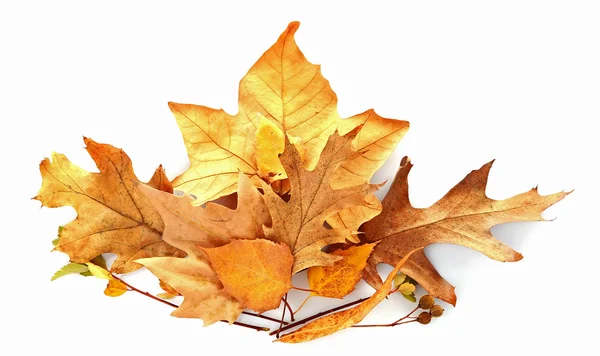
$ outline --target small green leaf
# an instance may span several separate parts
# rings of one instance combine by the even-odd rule
[[[74,263],[69,263],[56,272],[51,279],[51,281],[53,281],[57,279],[66,275],[73,274],[80,274],[89,271],[88,267],[84,264]]]
[[[402,294],[406,299],[414,303],[417,301],[415,296],[414,293],[412,293],[407,295],[403,294]]]
[[[408,276],[403,273],[399,273],[399,274],[395,276],[394,281],[394,287],[395,289],[399,288]]]
[[[404,295],[407,295],[414,294],[414,293],[416,289],[415,285],[408,283],[404,283],[398,288],[398,292],[399,292]]]
[[[64,230],[64,226],[60,226],[58,227],[57,238],[53,240],[52,239],[52,243],[55,248],[58,244],[61,236],[62,231]]]

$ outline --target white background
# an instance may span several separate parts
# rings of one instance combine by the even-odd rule
[[[596,1],[417,1],[340,3],[310,2],[187,3],[171,2],[167,5],[74,2],[16,2],[0,4],[0,141],[3,165],[1,177],[1,327],[0,354],[92,355],[256,354],[274,355],[334,352],[342,354],[523,354],[555,352],[597,354],[598,278],[598,120],[600,116],[600,8]],[[50,275],[68,261],[65,255],[50,252],[57,226],[75,218],[71,208],[48,209],[31,200],[41,185],[38,162],[53,151],[65,153],[73,162],[91,171],[96,169],[83,148],[82,135],[123,148],[128,153],[141,180],[148,180],[158,164],[163,163],[171,179],[185,170],[188,158],[176,124],[166,104],[170,101],[202,104],[236,113],[238,81],[293,19],[303,22],[296,40],[310,62],[319,63],[339,98],[339,112],[344,118],[374,107],[379,115],[411,121],[411,129],[375,180],[391,179],[403,154],[411,157],[415,166],[409,178],[411,201],[417,207],[428,207],[471,170],[496,157],[487,194],[500,200],[539,185],[542,195],[570,188],[576,191],[544,214],[555,222],[504,225],[493,229],[493,234],[526,256],[520,263],[501,264],[460,246],[430,246],[426,251],[441,274],[457,287],[458,305],[427,327],[413,324],[396,328],[353,329],[304,345],[272,344],[266,335],[222,324],[202,329],[200,321],[171,318],[169,308],[132,292],[114,300],[103,295],[104,282],[72,275],[51,283]],[[396,295],[376,309],[369,321],[393,321],[411,307]],[[126,279],[154,293],[159,291],[151,275],[144,271]],[[335,304],[313,299],[299,317]],[[351,299],[372,293],[363,283]],[[301,274],[293,283],[305,284]]]

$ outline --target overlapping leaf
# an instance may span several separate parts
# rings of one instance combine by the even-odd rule
[[[348,188],[335,190],[330,187],[330,177],[337,167],[348,159],[352,157],[350,146],[351,141],[347,138],[334,134],[329,139],[314,170],[310,171],[303,168],[300,155],[292,144],[286,139],[285,150],[280,159],[290,181],[291,195],[289,201],[285,201],[263,182],[263,188],[265,192],[264,198],[272,219],[272,227],[265,227],[266,238],[273,241],[287,244],[290,248],[294,257],[293,273],[314,266],[330,265],[341,257],[327,254],[321,251],[323,247],[331,244],[344,242],[355,232],[349,229],[332,229],[324,226],[327,218],[344,209],[364,204],[366,196],[376,190],[379,186],[368,184],[363,184]]]
[[[356,325],[365,318],[368,313],[383,300],[388,296],[393,281],[395,276],[414,251],[410,251],[398,262],[393,270],[375,293],[369,298],[358,305],[352,308],[330,314],[311,322],[297,330],[281,337],[276,341],[287,343],[296,343],[305,342],[317,339]]]
[[[339,118],[336,108],[337,99],[328,82],[321,74],[320,67],[308,62],[295,43],[294,35],[299,26],[299,22],[292,22],[273,46],[266,51],[241,80],[239,88],[239,111],[234,117],[222,111],[196,105],[169,103],[180,127],[190,157],[190,169],[173,181],[175,187],[198,197],[194,204],[199,205],[235,191],[238,169],[254,179],[258,176],[254,139],[260,116],[270,119],[282,131],[299,139],[306,153],[305,158],[306,165],[309,169],[314,167],[328,138],[336,129]],[[282,172],[263,172],[277,174]]]
[[[478,251],[497,261],[517,261],[523,258],[520,254],[493,237],[489,229],[495,225],[510,222],[543,220],[540,215],[548,207],[564,198],[568,193],[562,192],[542,197],[534,189],[505,200],[493,200],[487,197],[485,191],[492,162],[485,164],[480,170],[474,170],[430,208],[418,209],[412,207],[409,200],[407,178],[413,164],[406,162],[399,170],[390,190],[383,201],[383,213],[363,225],[362,229],[365,234],[360,236],[367,242],[379,242],[369,259],[364,275],[365,280],[375,288],[379,288],[381,281],[376,269],[378,263],[396,264],[400,259],[415,248],[424,247],[434,243],[447,243],[463,245]],[[414,254],[401,270],[413,278],[431,294],[452,304],[457,302],[453,287],[441,277],[422,251]]]
[[[48,207],[72,206],[77,212],[77,218],[65,226],[55,249],[68,254],[72,262],[85,263],[103,253],[113,253],[118,255],[111,269],[118,273],[126,273],[142,267],[132,261],[139,258],[159,256],[184,256],[182,252],[161,240],[164,225],[157,211],[151,206],[146,197],[136,187],[137,178],[134,173],[131,161],[123,151],[112,146],[98,143],[88,138],[84,138],[87,151],[96,163],[100,173],[90,173],[73,164],[62,154],[53,153],[52,160],[44,159],[39,166],[43,181],[39,193],[35,198]],[[163,169],[159,166],[148,185],[172,192],[172,188],[167,179]]]
[[[240,302],[243,306],[254,310],[260,313],[276,308],[280,305],[283,295],[287,293],[291,287],[291,269],[294,260],[287,245],[283,244],[277,244],[272,241],[261,239],[253,240],[234,240],[230,243],[220,247],[204,249],[212,266],[215,270],[224,287],[224,291]]]

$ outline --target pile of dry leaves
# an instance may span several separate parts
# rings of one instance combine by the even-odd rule
[[[410,314],[387,326],[413,322],[426,323],[443,312],[432,297],[455,304],[454,288],[440,276],[422,250],[432,243],[451,243],[470,247],[498,261],[518,261],[522,256],[493,237],[489,228],[505,222],[541,220],[540,213],[567,195],[563,192],[541,197],[535,189],[500,202],[486,197],[486,184],[491,162],[467,175],[437,203],[426,209],[414,209],[409,202],[407,178],[412,166],[405,157],[387,196],[381,203],[373,194],[382,184],[369,184],[374,172],[382,166],[409,128],[409,122],[379,117],[372,109],[344,120],[337,115],[337,98],[317,65],[308,62],[293,40],[299,23],[291,23],[275,44],[264,53],[240,82],[239,90],[239,111],[234,117],[221,110],[190,104],[169,103],[185,142],[191,164],[188,170],[170,182],[161,166],[148,183],[138,181],[129,158],[121,149],[85,138],[86,148],[100,171],[92,174],[71,163],[64,155],[56,154],[40,163],[43,182],[37,199],[46,207],[72,206],[77,212],[77,219],[59,229],[59,238],[54,241],[55,250],[68,254],[71,262],[55,274],[54,279],[73,272],[108,279],[105,295],[116,296],[132,290],[177,307],[172,316],[202,319],[205,326],[221,320],[260,330],[267,329],[235,321],[242,313],[274,321],[279,342],[306,342],[358,324],[380,301],[396,291],[413,301],[417,282],[430,294],[420,300],[415,310],[423,310],[417,317]],[[297,322],[287,323],[283,314],[280,321],[260,314],[284,305],[289,291],[340,299],[350,293],[361,278],[377,290],[373,295]],[[146,266],[159,280],[165,292],[156,297],[127,284],[120,276]],[[291,276],[308,269],[309,291],[292,286]],[[380,262],[396,266],[384,282],[375,268]],[[234,209],[213,201],[226,196],[237,198]],[[119,256],[108,269],[101,254],[110,252]],[[165,301],[176,294],[184,297],[181,306]],[[306,325],[285,335],[283,331]],[[173,194],[174,188],[184,194]]]

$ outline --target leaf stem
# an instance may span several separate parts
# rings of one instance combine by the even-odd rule
[[[279,338],[283,325],[283,323],[285,316],[287,308],[284,306],[281,318],[280,324],[278,330],[277,328],[276,338]],[[287,292],[283,298],[284,303],[287,305]]]
[[[120,281],[132,291],[134,291],[140,294],[148,297],[175,308],[179,307],[178,305],[157,297],[147,292],[141,290],[133,286],[111,273],[111,274],[115,279]],[[269,331],[269,328],[252,325],[236,321],[232,323],[235,325],[247,328],[253,329],[257,331]],[[229,323],[230,322],[221,319],[221,322]],[[265,319],[269,320],[273,319],[268,317],[264,317]],[[254,315],[253,313],[249,313],[249,315],[257,316],[259,315]]]
[[[303,324],[320,317],[334,312],[360,303],[369,298],[365,297],[339,306],[319,313],[313,315],[304,319],[291,323],[276,330],[270,332],[269,335],[274,335],[286,330],[290,329]]]
[[[285,296],[282,300],[285,305],[285,307],[289,310],[290,314],[290,318],[293,323],[295,320],[294,313],[290,305],[287,301],[287,295],[286,293],[286,298]],[[285,323],[286,325],[288,324],[286,323]]]
[[[411,312],[397,320],[391,323],[387,324],[371,324],[355,325],[351,327],[392,327],[417,321],[417,317],[414,317],[410,316],[420,308],[418,304]],[[407,321],[403,321],[408,318],[412,318],[412,320]]]

